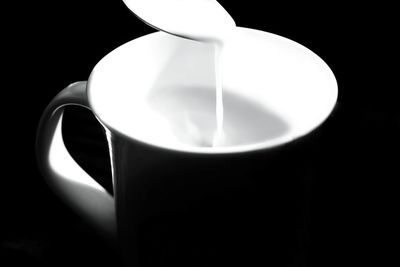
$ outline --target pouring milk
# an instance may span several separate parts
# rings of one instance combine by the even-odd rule
[[[215,78],[216,106],[215,110],[216,128],[211,141],[208,145],[213,146],[224,145],[224,112],[223,103],[222,72],[223,48],[225,43],[236,26],[235,22],[223,7],[216,0],[123,0],[124,2],[133,13],[146,23],[156,29],[181,37],[202,42],[208,42],[214,44],[215,62]],[[202,143],[207,146],[207,141]]]

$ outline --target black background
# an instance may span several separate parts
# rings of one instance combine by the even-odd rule
[[[318,154],[315,158],[312,203],[311,237],[309,261],[311,266],[357,266],[368,263],[382,264],[395,249],[388,245],[394,234],[391,227],[398,208],[394,208],[396,192],[394,183],[399,177],[398,164],[400,121],[396,79],[394,29],[394,9],[383,2],[350,6],[331,1],[318,4],[269,3],[265,1],[236,1],[219,0],[240,26],[254,28],[278,34],[303,44],[324,59],[336,75],[339,87],[339,100],[333,114],[323,126]],[[121,1],[41,1],[37,3],[22,4],[14,10],[3,9],[3,13],[10,12],[5,23],[2,57],[3,68],[2,99],[2,173],[0,183],[1,196],[0,266],[56,266],[62,264],[78,264],[105,265],[115,261],[114,256],[106,245],[68,208],[49,190],[37,169],[34,150],[36,129],[41,113],[49,102],[62,88],[75,81],[86,80],[95,64],[111,50],[128,41],[154,31],[129,12]],[[88,112],[72,108],[66,111],[64,128],[67,147],[79,163],[110,191],[109,166],[103,133]]]

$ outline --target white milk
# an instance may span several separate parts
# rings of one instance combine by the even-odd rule
[[[214,62],[215,68],[215,76],[216,82],[215,80],[216,100],[216,130],[214,134],[213,139],[212,146],[220,146],[224,145],[225,141],[224,122],[223,87],[222,67],[223,59],[223,43],[214,43],[215,51],[214,49],[215,58]]]
[[[229,91],[224,91],[224,104],[223,133],[222,131],[222,117],[217,118],[221,121],[215,120],[215,88],[208,88],[186,87],[181,87],[167,88],[153,96],[150,102],[151,108],[155,113],[157,117],[146,120],[155,127],[154,134],[158,134],[158,139],[170,137],[166,142],[171,144],[175,143],[179,143],[186,146],[205,147],[220,146],[218,147],[231,146],[237,146],[258,143],[280,137],[288,131],[288,125],[279,117],[268,110],[263,106],[253,100]],[[161,127],[163,120],[168,125]]]
[[[210,146],[223,146],[225,142],[224,123],[223,91],[222,84],[223,81],[222,72],[223,48],[236,26],[234,21],[231,17],[217,1],[213,0],[124,0],[125,4],[140,18],[149,25],[157,29],[185,38],[203,42],[209,42],[214,44],[215,62],[215,90],[216,94],[215,101],[215,116],[216,126],[211,142],[201,142]],[[193,129],[197,128],[196,125],[192,125],[191,130],[187,130],[189,134],[194,135]]]

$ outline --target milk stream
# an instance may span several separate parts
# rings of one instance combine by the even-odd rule
[[[212,145],[213,147],[220,146],[224,144],[225,135],[224,128],[224,116],[223,93],[223,83],[222,85],[223,79],[222,73],[223,53],[223,43],[214,43],[214,51],[215,57],[214,61],[215,69],[215,80],[216,102],[216,130],[213,137]]]
[[[236,27],[235,22],[228,12],[215,0],[123,0],[124,2],[131,11],[149,25],[157,29],[180,37],[213,44],[214,48],[215,58],[214,62],[215,66],[215,80],[216,102],[215,114],[216,120],[216,129],[213,137],[210,141],[210,146],[223,146],[225,137],[224,130],[223,90],[222,85],[223,80],[222,73],[223,49],[228,37]]]

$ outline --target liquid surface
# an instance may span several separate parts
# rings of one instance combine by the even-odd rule
[[[160,130],[161,134],[160,139],[169,136],[173,136],[176,138],[175,142],[179,142],[190,146],[203,147],[212,146],[215,141],[215,130],[217,127],[215,117],[215,90],[212,88],[165,88],[165,90],[161,91],[149,98],[149,103],[153,110],[162,116],[169,128]],[[224,146],[233,146],[261,142],[267,139],[271,139],[284,135],[290,128],[281,118],[257,103],[238,95],[226,91],[224,94]]]

